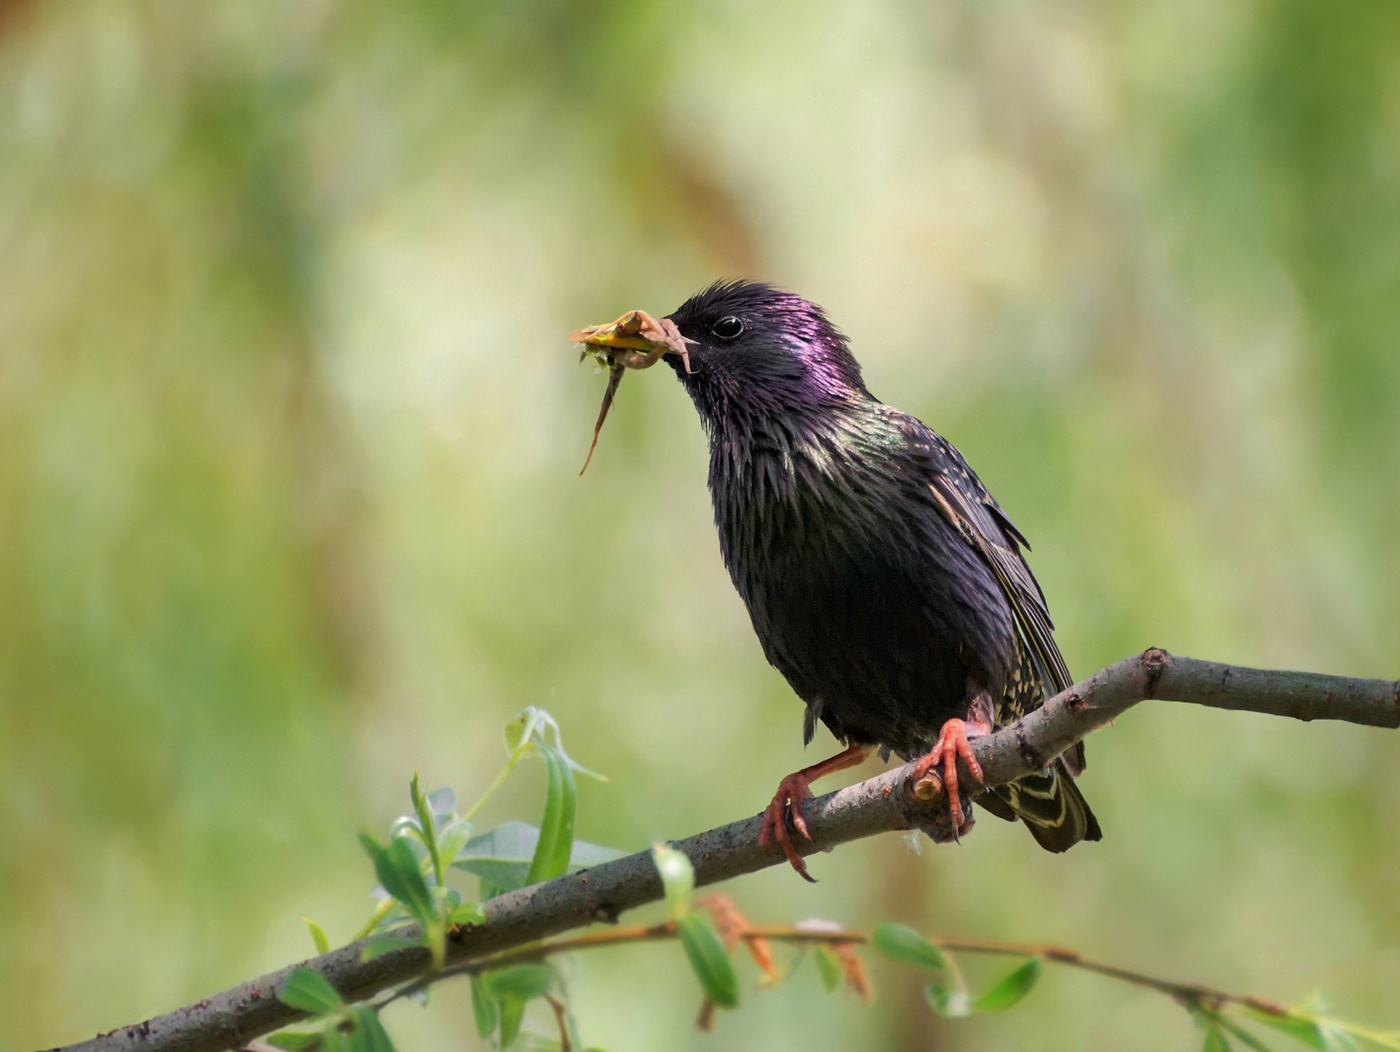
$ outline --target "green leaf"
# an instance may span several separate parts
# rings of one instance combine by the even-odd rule
[[[455,854],[452,865],[481,877],[484,882],[481,892],[482,898],[490,898],[501,891],[515,890],[526,885],[530,866],[538,846],[540,835],[537,827],[523,822],[511,821],[470,838]],[[573,872],[626,856],[627,852],[574,839],[567,870]]]
[[[840,986],[843,979],[843,970],[839,957],[832,950],[825,946],[817,945],[814,950],[814,956],[823,987],[829,992],[835,992]]]
[[[533,706],[528,706],[505,724],[504,732],[507,751],[512,754],[518,753],[523,748],[542,736],[548,714]]]
[[[480,886],[479,893],[483,903],[495,898],[514,888],[501,887],[495,884],[483,876],[480,882]]]
[[[1328,1052],[1360,1052],[1360,1045],[1352,1035],[1345,1030],[1320,1019],[1318,1028]],[[1389,1047],[1396,1047],[1393,1043]]]
[[[404,936],[387,935],[372,939],[366,943],[361,951],[361,961],[370,961],[387,953],[408,948],[419,948],[423,946],[422,940],[409,938]]]
[[[1218,1024],[1209,1024],[1206,1029],[1203,1047],[1203,1052],[1231,1052],[1231,1046],[1224,1030]]]
[[[492,860],[482,860],[467,864],[461,864],[459,867],[475,874],[483,879],[479,892],[483,901],[508,891],[512,891],[527,886],[530,864],[528,860],[517,863]]]
[[[471,838],[472,828],[470,823],[460,820],[454,820],[439,828],[437,835],[439,855],[449,864],[455,859]]]
[[[1232,1036],[1254,1052],[1270,1052],[1269,1047],[1227,1016],[1218,1014],[1213,1017],[1215,1023],[1227,1031],[1228,1035]]]
[[[284,1004],[298,1010],[319,1015],[336,1013],[345,1007],[344,1001],[328,980],[318,972],[308,968],[298,968],[289,975],[276,995]]]
[[[439,853],[436,821],[428,801],[421,788],[418,772],[414,772],[410,785],[410,794],[418,822],[421,837],[431,860],[436,884],[441,885],[443,881],[444,863]]]
[[[379,1017],[377,1010],[368,1005],[359,1005],[354,1011],[355,1029],[351,1037],[351,1048],[358,1052],[395,1052],[394,1046]]]
[[[541,742],[537,747],[545,763],[547,791],[546,801],[538,841],[527,878],[527,885],[563,875],[567,870],[572,849],[577,800],[576,788],[572,770],[562,753],[551,745]]]
[[[497,1000],[480,975],[472,975],[471,980],[471,992],[474,1017],[478,1036],[484,1040],[495,1030],[499,1017]]]
[[[323,1027],[322,1036],[322,1046],[323,1052],[355,1052],[351,1035],[340,1027],[335,1025]]]
[[[457,924],[479,926],[485,924],[486,919],[484,909],[481,903],[475,902],[462,902],[453,908],[449,916],[450,923]]]
[[[506,821],[499,826],[470,838],[454,857],[454,864],[461,864],[461,868],[469,868],[466,864],[480,861],[529,862],[535,852],[539,837],[539,829],[531,824],[518,821]],[[584,868],[623,857],[628,853],[620,850],[576,840],[570,860],[570,868]]]
[[[687,957],[708,998],[721,1007],[736,1008],[739,1002],[737,976],[731,960],[715,930],[706,916],[699,913],[687,913],[676,920],[679,935]]]
[[[574,772],[603,781],[608,781],[605,777],[584,767],[572,759],[563,748],[561,734],[557,723],[548,712],[533,706],[529,706],[506,724],[505,732],[506,746],[514,761],[531,745],[538,747],[545,745],[551,746]]]
[[[309,930],[318,954],[324,954],[330,951],[330,946],[328,938],[322,927],[313,920],[307,917],[302,917]]]
[[[659,844],[652,848],[653,861],[661,878],[666,899],[672,919],[678,919],[689,911],[691,894],[694,888],[694,875],[692,863],[685,854],[667,845]]]
[[[1278,1015],[1248,1006],[1247,1011],[1251,1018],[1257,1022],[1286,1034],[1320,1052],[1328,1052],[1327,1043],[1319,1027],[1313,1020],[1291,1015]]]
[[[972,1014],[972,1006],[967,991],[960,986],[934,982],[925,986],[925,995],[932,1009],[939,1015],[950,1018],[962,1018]]]
[[[1388,1049],[1400,1050],[1400,1031],[1382,1031],[1349,1023],[1328,1017],[1326,1001],[1319,996],[1315,995],[1301,1004],[1290,1008],[1286,1015],[1274,1014],[1252,1006],[1247,1006],[1247,1012],[1253,1020],[1288,1034],[1297,1040],[1321,1052],[1353,1052],[1361,1048],[1363,1042]]]
[[[499,1001],[500,1035],[500,1049],[505,1052],[514,1045],[519,1035],[526,1005],[526,1001],[510,996],[504,996]]]
[[[484,977],[489,991],[503,998],[508,996],[527,1001],[545,994],[559,986],[559,977],[555,968],[547,964],[525,964],[485,973]]]
[[[431,895],[413,851],[407,840],[401,837],[394,837],[386,847],[367,833],[362,833],[360,837],[362,845],[373,861],[378,879],[386,892],[401,903],[414,918],[427,927],[437,919]]]
[[[631,852],[589,842],[575,839],[569,862],[569,871],[574,872],[628,856]]]
[[[1024,997],[1035,984],[1041,973],[1041,959],[1033,956],[1020,964],[972,1002],[972,1009],[976,1012],[989,1012],[1003,1010],[1012,1006]]]
[[[918,932],[902,924],[882,923],[872,930],[869,944],[894,960],[934,970],[952,972],[948,959],[939,948]]]
[[[285,1028],[269,1035],[264,1039],[270,1044],[290,1052],[307,1052],[320,1046],[323,1040],[324,1024],[319,1022],[314,1025],[303,1025]]]

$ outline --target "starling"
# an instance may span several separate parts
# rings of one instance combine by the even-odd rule
[[[759,840],[781,849],[797,872],[810,879],[792,840],[808,834],[802,810],[814,779],[861,763],[874,747],[941,773],[954,838],[971,825],[971,806],[959,796],[957,758],[979,782],[982,775],[967,740],[1012,722],[1073,683],[1054,639],[1044,596],[1021,551],[1030,546],[953,445],[917,419],[872,397],[845,339],[815,304],[767,284],[739,281],[716,284],[694,296],[661,323],[670,335],[650,341],[631,333],[617,345],[666,356],[692,400],[710,440],[709,487],[724,561],[767,656],[805,703],[804,744],[820,720],[847,748],[830,758],[785,777],[764,813]],[[1102,834],[1073,777],[1085,767],[1082,742],[1039,772],[984,793],[978,802],[1002,819],[1022,818],[1039,845],[1055,853]],[[583,342],[609,347],[608,326],[574,334]]]

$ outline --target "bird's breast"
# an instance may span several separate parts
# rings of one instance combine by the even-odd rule
[[[919,503],[879,470],[852,470],[837,457],[822,462],[790,447],[767,455],[752,452],[738,461],[712,463],[711,490],[724,561],[749,612],[768,659],[809,704],[819,698],[828,723],[834,719],[861,738],[896,746],[921,739],[962,704],[968,673],[1005,664],[998,655],[1012,646],[1011,611],[987,568],[929,502]]]

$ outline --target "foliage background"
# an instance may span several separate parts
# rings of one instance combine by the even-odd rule
[[[759,274],[821,301],[852,337],[872,388],[955,439],[1031,539],[1069,663],[1081,674],[1151,643],[1201,657],[1389,678],[1400,670],[1400,61],[1400,8],[1392,0],[1070,3],[663,4],[653,0],[337,3],[0,2],[0,888],[0,1017],[15,1048],[71,1041],[192,999],[308,953],[303,912],[344,938],[366,913],[370,873],[353,833],[387,827],[413,768],[470,796],[498,769],[500,724],[529,702],[558,715],[574,756],[616,780],[582,786],[581,837],[634,848],[752,813],[803,759],[798,705],[762,656],[717,557],[704,487],[704,443],[681,390],[661,371],[629,379],[588,476],[577,478],[603,379],[574,367],[567,331],[641,306],[660,314],[718,275]],[[1240,715],[1145,708],[1094,738],[1084,787],[1106,829],[1105,841],[1053,858],[991,819],[962,847],[912,853],[898,836],[815,859],[815,888],[775,869],[733,889],[755,919],[904,920],[929,932],[1061,942],[1101,958],[1290,1000],[1321,986],[1343,1013],[1394,1025],[1400,969],[1400,766],[1393,734]],[[678,951],[650,945],[579,960],[574,990],[585,1039],[609,1047],[1165,1048],[1195,1044],[1186,1018],[1155,996],[1057,972],[1016,1012],[957,1024],[934,1020],[909,975],[877,967],[878,1008],[820,994],[813,975],[721,1019],[716,1037],[691,1031],[697,992]],[[387,1016],[405,1048],[461,1047],[471,1032],[465,986]],[[495,817],[528,817],[540,800],[528,777],[502,798]]]

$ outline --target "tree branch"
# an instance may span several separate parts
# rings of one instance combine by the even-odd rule
[[[1400,682],[1253,669],[1175,657],[1155,647],[1094,674],[1014,724],[972,743],[987,786],[1004,784],[1039,769],[1095,729],[1143,700],[1170,700],[1309,720],[1330,719],[1371,726],[1400,728]],[[209,1052],[236,1047],[304,1016],[278,1001],[277,990],[296,967],[312,967],[326,977],[348,1001],[360,1000],[423,975],[430,969],[429,953],[421,948],[395,950],[364,961],[365,939],[279,970],[148,1021],[118,1029],[62,1052]],[[614,922],[623,911],[661,899],[664,890],[649,853],[645,851],[571,875],[501,895],[484,903],[486,923],[454,930],[446,952],[449,967],[599,921]],[[908,765],[811,801],[805,809],[812,840],[801,849],[808,854],[889,830],[936,829],[947,820],[940,793],[921,801],[912,784]],[[673,843],[692,860],[697,884],[710,884],[785,862],[783,857],[758,849],[758,815]]]

